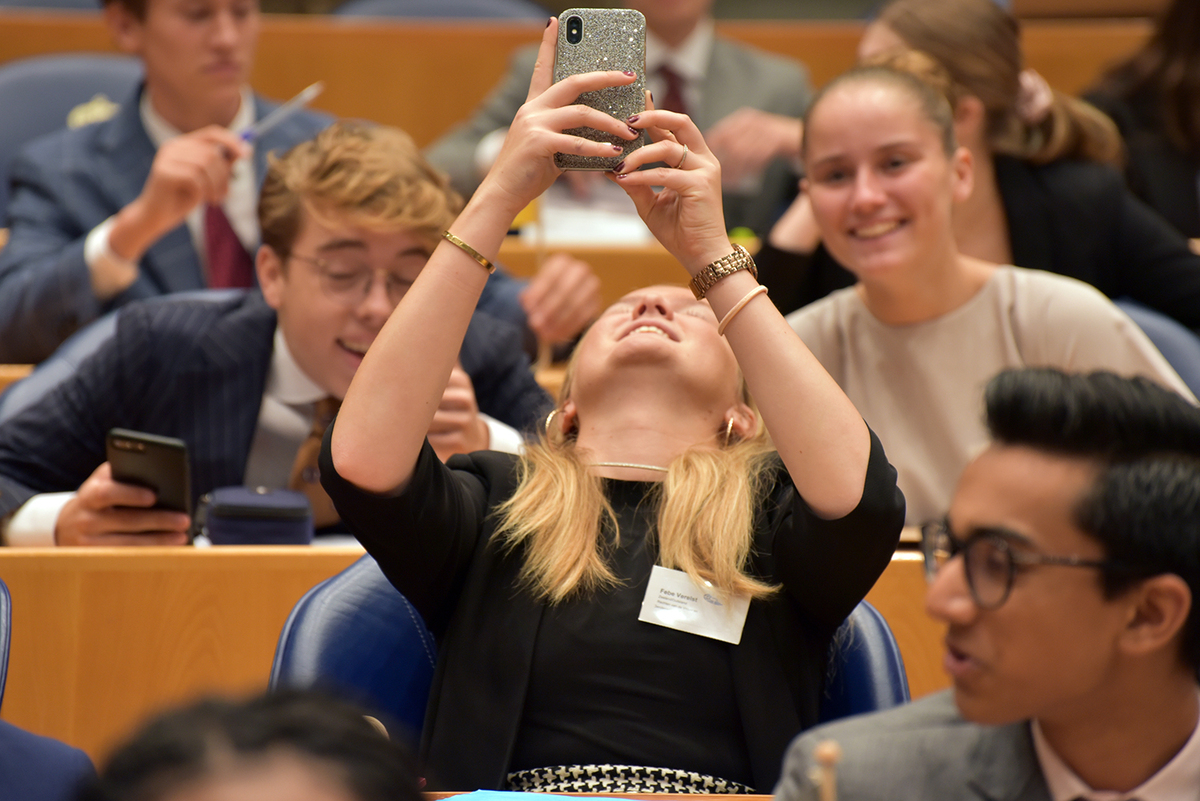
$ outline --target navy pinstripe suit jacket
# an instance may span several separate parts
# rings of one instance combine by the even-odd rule
[[[0,425],[0,517],[12,513],[34,494],[75,490],[105,459],[105,436],[110,427],[121,427],[182,439],[187,443],[191,462],[193,499],[217,487],[241,484],[257,421],[272,351],[276,317],[257,291],[247,291],[221,301],[162,298],[130,305],[120,312],[113,335],[71,375],[40,399]],[[480,411],[519,429],[527,429],[548,412],[552,401],[533,379],[517,328],[477,312],[468,330],[459,359],[473,382]]]

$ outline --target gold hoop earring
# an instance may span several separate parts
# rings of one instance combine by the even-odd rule
[[[558,413],[558,409],[553,409],[547,416],[545,422],[545,433],[548,437],[550,434],[551,426],[554,419]]]
[[[732,444],[733,428],[734,421],[731,416],[727,422],[725,433],[725,444],[727,447]]]

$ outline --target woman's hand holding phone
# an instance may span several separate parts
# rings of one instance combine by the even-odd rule
[[[624,151],[608,142],[597,142],[564,131],[586,127],[605,132],[623,140],[631,141],[641,136],[641,132],[599,110],[575,103],[580,94],[609,87],[630,85],[637,79],[637,75],[618,71],[595,72],[572,75],[554,84],[552,73],[558,30],[558,21],[552,18],[543,38],[526,102],[516,114],[498,158],[477,192],[505,203],[513,216],[544,191],[562,172],[555,163],[555,154],[560,153],[591,157],[611,157]]]
[[[677,258],[692,276],[714,261],[728,255],[732,249],[725,227],[722,204],[720,164],[707,145],[695,123],[685,115],[651,107],[630,121],[631,126],[646,129],[653,143],[633,152],[615,172],[614,179],[632,199],[643,221],[663,246]],[[642,170],[638,168],[655,163],[667,165]]]

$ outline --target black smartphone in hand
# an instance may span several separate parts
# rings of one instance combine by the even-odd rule
[[[638,78],[630,85],[606,88],[581,94],[576,102],[602,111],[617,119],[624,120],[645,110],[645,17],[637,10],[570,8],[560,14],[553,79],[555,83],[571,75],[597,71],[631,71]],[[566,130],[565,133],[623,146],[623,153],[610,157],[596,157],[559,153],[555,155],[555,164],[563,170],[612,170],[634,150],[647,143],[644,131],[635,139],[629,140],[588,127]]]
[[[176,511],[191,515],[190,470],[186,443],[179,439],[113,427],[108,433],[106,442],[107,458],[111,466],[114,481],[150,488],[158,498],[152,508]]]

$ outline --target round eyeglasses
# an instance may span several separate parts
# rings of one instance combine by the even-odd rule
[[[1010,595],[1018,568],[1045,565],[1106,569],[1118,567],[1114,561],[1086,559],[1081,557],[1051,555],[1016,549],[1008,536],[996,530],[983,529],[975,531],[963,541],[953,535],[946,520],[924,524],[921,529],[926,578],[932,581],[938,570],[948,561],[958,555],[963,557],[965,577],[973,600],[981,609],[994,610],[1003,605]]]
[[[427,257],[407,257],[391,269],[373,268],[359,259],[340,256],[314,257],[292,253],[287,257],[313,265],[317,270],[322,288],[328,297],[342,305],[353,308],[358,307],[369,295],[377,274],[382,272],[387,297],[393,306],[397,305],[409,289],[424,265]]]

